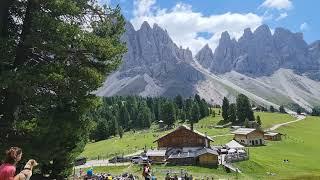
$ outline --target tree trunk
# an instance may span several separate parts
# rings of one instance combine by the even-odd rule
[[[33,12],[35,12],[37,10],[38,4],[36,1],[37,0],[28,0],[25,16],[23,22],[22,31],[20,35],[20,40],[17,48],[15,61],[14,62],[14,67],[16,67],[16,68],[23,64],[27,58],[29,48],[31,48],[30,41],[26,41],[28,36],[30,36],[32,27],[32,22]]]
[[[10,15],[9,12],[10,7],[12,4],[14,0],[0,0],[0,38],[6,38],[8,35],[9,16]]]

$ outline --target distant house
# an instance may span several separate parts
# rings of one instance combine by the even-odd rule
[[[158,149],[165,148],[169,148],[190,147],[210,147],[210,142],[213,142],[213,139],[204,134],[201,133],[195,130],[191,130],[188,126],[182,125],[175,130],[165,135],[154,141],[158,143]]]
[[[158,152],[154,151],[154,152],[150,151],[149,155],[146,155],[152,159],[152,158],[157,161],[161,160],[165,153],[165,160],[171,164],[182,165],[193,165],[214,166],[218,165],[218,154],[217,150],[210,147],[210,142],[213,142],[213,139],[209,137],[205,134],[203,134],[184,125],[179,127],[173,131],[161,137],[154,141],[158,144]]]
[[[245,147],[236,141],[235,140],[231,140],[231,141],[226,144],[225,143],[226,148],[231,149],[238,149],[236,150],[240,149],[244,149]]]
[[[241,144],[245,145],[246,146],[250,146],[263,145],[265,144],[264,137],[264,132],[261,130],[250,128],[240,128],[232,132],[235,136],[234,135],[234,140],[235,140]]]
[[[174,153],[169,156],[167,160],[170,164],[179,165],[191,165],[210,166],[217,166],[218,164],[218,158],[219,154],[218,154],[217,150],[209,148],[201,148],[203,149],[198,149],[194,151],[177,153]]]
[[[151,162],[160,163],[161,163],[165,161],[166,157],[166,150],[164,149],[162,150],[148,150],[146,154],[146,155],[148,158],[149,159],[153,161]]]
[[[208,148],[203,148],[197,152],[197,163],[202,166],[214,166],[218,165],[218,158],[219,154],[218,154],[217,150]]]
[[[264,134],[264,138],[265,140],[276,141],[280,141],[281,140],[281,136],[282,134],[278,132],[267,132]]]

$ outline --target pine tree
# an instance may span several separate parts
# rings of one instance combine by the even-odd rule
[[[286,113],[285,109],[283,105],[282,104],[279,108],[279,112],[282,113]]]
[[[200,114],[200,119],[205,117],[208,116],[209,112],[208,114],[208,106],[205,100],[203,99],[199,102],[201,103],[198,103]]]
[[[215,117],[216,113],[215,114],[215,110],[212,110],[212,117]]]
[[[230,104],[228,113],[229,115],[229,121],[232,122],[236,122],[236,117],[237,119],[236,114],[236,104],[232,103],[233,104]]]
[[[245,119],[244,124],[245,128],[249,128],[249,120],[247,119]]]
[[[177,95],[175,98],[175,102],[178,108],[179,109],[183,109],[183,105],[184,107],[183,103],[183,99],[181,95]]]
[[[121,125],[122,126],[126,129],[130,129],[129,125],[130,119],[130,115],[126,107],[126,105],[122,105],[120,109],[119,116],[119,121]]]
[[[173,125],[176,119],[175,109],[173,103],[171,102],[165,102],[161,108],[161,113],[162,119],[166,125],[168,125],[170,127]]]
[[[262,124],[259,114],[256,118],[258,125],[261,127]]]
[[[122,127],[123,126],[119,126],[118,133],[120,138],[122,138],[124,133],[124,131]]]
[[[255,119],[254,112],[250,109],[249,108],[247,117],[249,121],[255,121]]]
[[[246,118],[247,118],[252,115],[251,111],[252,111],[248,97],[244,96],[246,95],[240,94],[239,94],[236,101],[237,111],[237,115],[238,119],[240,122],[244,122]]]
[[[275,112],[275,110],[273,106],[271,104],[270,108],[270,112],[273,112],[271,113]]]
[[[226,121],[230,121],[228,120],[229,114],[228,115],[229,110],[229,100],[225,97],[223,98],[222,111],[222,116],[225,122]]]
[[[189,119],[192,130],[193,128],[193,124],[198,122],[200,118],[200,112],[199,107],[197,103],[194,103],[192,107],[190,121]]]

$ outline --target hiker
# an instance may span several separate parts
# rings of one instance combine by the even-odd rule
[[[146,180],[151,180],[151,167],[149,163],[148,164],[144,164],[142,175],[145,179]]]
[[[10,149],[6,151],[5,159],[0,167],[0,180],[19,180],[19,175],[15,176],[16,170],[16,164],[21,160],[22,156],[22,149],[18,147],[11,147]]]

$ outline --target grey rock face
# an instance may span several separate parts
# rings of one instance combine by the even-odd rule
[[[212,63],[213,57],[213,53],[211,49],[208,45],[207,43],[196,55],[195,57],[203,67],[207,68],[211,68],[213,61]]]
[[[231,39],[227,32],[222,33],[219,44],[214,53],[213,56],[209,56],[204,52],[209,52],[208,47],[203,47],[204,50],[199,52],[196,58],[204,67],[210,66],[210,71],[217,73],[224,73],[232,70],[255,77],[258,76],[271,75],[277,70],[281,68],[293,69],[294,71],[299,73],[314,74],[315,71],[319,72],[320,50],[319,46],[320,42],[316,42],[309,46],[303,39],[303,35],[300,33],[293,33],[288,30],[281,28],[276,29],[273,35],[267,25],[262,25],[253,32],[248,28],[244,30],[243,36],[237,41]]]
[[[130,22],[127,22],[126,27],[126,31],[122,38],[122,39],[127,45],[128,50],[123,59],[123,63],[118,70],[119,73],[118,80],[134,78],[133,83],[139,84],[139,88],[132,88],[133,86],[129,84],[123,87],[119,87],[122,95],[126,93],[131,94],[147,94],[144,92],[148,85],[142,77],[146,76],[152,79],[154,84],[162,89],[165,96],[175,96],[178,94],[185,96],[189,96],[194,94],[194,89],[193,87],[197,81],[203,79],[203,75],[190,65],[190,62],[193,61],[192,52],[188,49],[184,49],[176,45],[169,36],[168,33],[156,24],[154,24],[152,28],[146,21],[142,24],[140,29],[136,31]],[[126,90],[127,87],[130,90]]]

